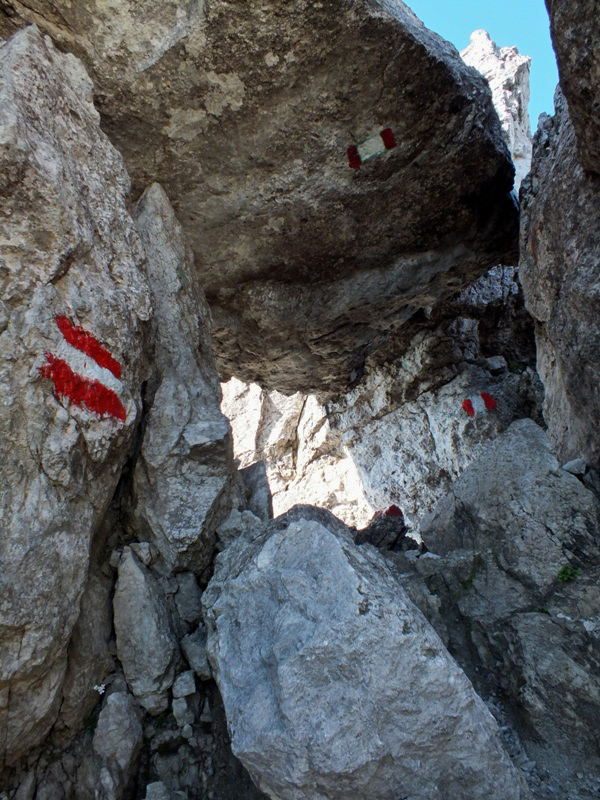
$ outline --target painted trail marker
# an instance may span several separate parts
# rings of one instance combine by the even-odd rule
[[[469,416],[474,418],[476,414],[485,411],[493,411],[497,406],[497,401],[492,395],[486,392],[482,392],[478,395],[474,395],[464,400],[462,404],[462,408]]]
[[[102,416],[109,416],[122,422],[126,421],[126,410],[119,396],[123,389],[121,381],[121,365],[95,337],[80,326],[73,325],[65,315],[57,315],[55,319],[63,338],[55,353],[45,352],[46,363],[40,367],[40,374],[53,382],[56,394],[65,398],[76,406]]]
[[[347,148],[348,163],[350,168],[355,169],[360,169],[362,164],[375,157],[383,154],[387,151],[393,149],[397,146],[395,136],[391,128],[386,128],[376,135],[372,136],[360,145],[353,145]]]

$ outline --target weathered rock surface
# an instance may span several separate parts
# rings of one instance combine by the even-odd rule
[[[157,714],[168,708],[168,692],[174,680],[179,658],[179,647],[174,635],[162,592],[154,575],[138,561],[129,548],[125,548],[119,564],[119,574],[114,597],[114,622],[116,634],[117,652],[131,690],[140,704],[152,714]]]
[[[188,236],[215,318],[215,346],[221,371],[283,392],[338,391],[359,377],[365,358],[420,309],[452,294],[496,263],[515,263],[518,214],[509,196],[514,174],[485,82],[462,62],[455,48],[425,28],[401,1],[365,0],[254,4],[167,1],[72,4],[11,0],[11,25],[34,19],[63,47],[79,55],[92,73],[105,128],[124,156],[140,192],[152,178],[163,185]],[[373,138],[382,154],[351,170],[346,150]],[[391,127],[397,147],[385,153],[378,134]]]
[[[142,717],[139,707],[131,695],[126,692],[114,692],[107,697],[99,716],[93,740],[94,751],[102,760],[103,764],[110,775],[114,789],[114,796],[121,797],[123,791],[132,780],[138,755],[141,749],[143,736]]]
[[[485,30],[476,30],[471,34],[469,46],[459,53],[465,62],[479,71],[488,81],[492,94],[493,102],[500,120],[505,140],[510,150],[515,168],[515,178],[514,189],[518,193],[521,182],[530,169],[532,153],[532,144],[528,108],[530,93],[529,79],[531,59],[520,54],[516,47],[498,47]]]
[[[252,536],[239,539],[218,557],[216,571],[203,597],[209,633],[208,648],[226,709],[234,753],[241,759],[259,786],[273,798],[366,800],[405,797],[433,800],[449,797],[458,800],[525,797],[522,780],[499,744],[495,722],[441,642],[392,577],[380,556],[372,548],[354,546],[346,528],[328,512],[298,507]]]
[[[462,473],[449,493],[421,523],[420,534],[430,554],[413,562],[439,600],[439,608],[450,650],[484,694],[495,693],[502,699],[526,749],[553,786],[569,787],[568,797],[587,798],[597,794],[600,771],[598,726],[593,722],[600,712],[600,639],[598,585],[600,574],[600,505],[597,498],[574,476],[559,467],[545,432],[530,420],[519,420],[490,444],[477,461]]]
[[[600,174],[600,52],[598,46],[600,38],[600,21],[595,0],[579,0],[573,3],[566,0],[545,0],[550,17],[552,38],[557,60],[561,88],[568,102],[569,111],[576,134],[580,162],[585,169]]]
[[[142,444],[134,475],[134,525],[140,537],[155,542],[169,568],[192,568],[200,575],[210,565],[215,539],[215,526],[229,512],[233,462],[230,426],[219,409],[221,395],[210,340],[211,316],[193,266],[193,258],[166,195],[160,186],[155,184],[144,192],[133,213],[147,256],[147,274],[155,299],[155,310],[152,329],[153,355],[153,375],[146,390],[147,413]]]
[[[151,311],[146,282],[140,270],[144,254],[125,204],[129,183],[121,158],[101,131],[92,100],[92,85],[77,58],[59,52],[33,27],[0,44],[0,704],[0,767],[42,740],[56,718],[67,661],[67,649],[87,577],[90,541],[112,496],[130,445],[140,406],[140,388],[146,366],[142,353],[144,323]]]
[[[555,99],[556,117],[543,119],[534,141],[534,158],[531,176],[525,181],[522,198],[521,275],[527,308],[537,321],[536,333],[539,373],[545,388],[544,416],[561,461],[583,457],[592,464],[600,464],[600,394],[597,389],[600,369],[600,240],[600,179],[585,174],[578,160],[574,130],[563,98],[558,91]]]

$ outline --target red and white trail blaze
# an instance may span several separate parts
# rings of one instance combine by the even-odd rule
[[[478,395],[474,395],[464,400],[462,404],[462,409],[470,416],[474,418],[476,414],[485,411],[491,411],[495,409],[497,405],[496,399],[490,394],[486,392],[482,392]]]
[[[122,422],[126,421],[126,409],[119,396],[123,391],[123,385],[120,380],[121,374],[121,365],[95,337],[80,326],[73,325],[65,315],[57,315],[56,324],[64,338],[53,352],[45,352],[46,363],[40,367],[40,374],[53,382],[56,394],[78,407],[102,416],[109,416]]]
[[[353,169],[360,169],[363,163],[390,150],[394,149],[397,145],[395,135],[391,128],[386,128],[359,145],[352,145],[347,148],[348,166]]]

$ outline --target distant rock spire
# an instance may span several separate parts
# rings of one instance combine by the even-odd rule
[[[482,74],[488,81],[492,94],[494,104],[501,122],[505,139],[511,152],[516,171],[514,188],[517,193],[521,182],[531,167],[532,141],[528,108],[530,93],[530,86],[529,82],[531,59],[519,53],[516,47],[498,47],[485,30],[476,30],[470,35],[470,45],[461,52],[463,60]]]

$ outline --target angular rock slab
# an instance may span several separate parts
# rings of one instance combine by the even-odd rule
[[[132,692],[140,704],[152,714],[156,715],[168,707],[168,691],[173,683],[179,658],[179,649],[172,627],[164,596],[154,575],[138,561],[130,548],[125,548],[119,564],[118,576],[113,603],[117,653]]]
[[[535,137],[532,172],[523,184],[520,274],[527,308],[536,320],[538,371],[545,388],[544,416],[561,462],[581,457],[596,465],[600,464],[600,393],[597,388],[600,371],[600,229],[600,179],[587,175],[579,163],[574,130],[562,95],[558,91],[555,98],[556,117],[544,119]]]
[[[280,800],[393,800],[408,796],[415,800],[465,800],[526,797],[522,782],[499,743],[495,722],[436,634],[390,574],[382,558],[370,548],[354,546],[346,527],[327,512],[300,505],[251,538],[240,538],[218,557],[215,574],[204,595],[205,616],[209,629],[208,648],[226,710],[233,750],[263,791]]]
[[[112,496],[130,447],[140,405],[140,387],[146,367],[142,356],[144,325],[152,310],[142,271],[143,251],[125,203],[130,184],[121,158],[102,132],[92,101],[92,84],[75,56],[61,54],[36,28],[29,28],[0,46],[0,521],[0,765],[41,741],[56,716],[66,664],[67,644],[77,617],[88,568],[90,540]]]
[[[401,0],[334,0],[259,4],[214,0],[209,3],[151,0],[61,4],[59,9],[42,0],[12,1],[14,19],[37,20],[62,46],[81,56],[93,75],[105,128],[123,154],[140,192],[152,178],[163,185],[187,234],[215,317],[215,348],[221,373],[285,392],[336,391],[359,377],[365,357],[421,307],[431,306],[497,263],[515,263],[518,214],[509,196],[514,172],[485,80],[465,65],[451,45],[426,29]],[[348,147],[365,145],[376,155],[357,169],[349,167]],[[391,128],[397,146],[387,152],[379,133]]]
[[[123,790],[132,779],[136,764],[136,760],[142,746],[143,738],[142,715],[141,710],[131,695],[126,692],[114,692],[107,697],[99,716],[93,739],[93,751],[101,758],[117,788],[116,796],[121,798]]]
[[[233,449],[229,423],[220,410],[221,394],[210,339],[212,320],[202,289],[194,272],[193,258],[164,190],[155,184],[148,188],[134,209],[136,224],[147,255],[147,274],[155,300],[155,311],[152,325],[153,375],[146,392],[147,416],[141,449],[134,475],[134,523],[142,539],[149,538],[156,544],[169,568],[191,569],[200,575],[210,564],[215,538],[215,527],[230,511],[233,468]]]
[[[550,18],[552,39],[557,60],[561,88],[567,100],[577,139],[579,156],[582,166],[587,170],[600,174],[600,20],[596,0],[545,0]]]

